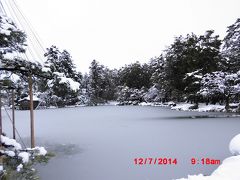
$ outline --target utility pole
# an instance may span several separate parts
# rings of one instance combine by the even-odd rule
[[[2,134],[2,99],[1,101],[2,97],[1,99],[2,94],[1,96],[1,89],[0,92],[0,138]],[[0,147],[1,145],[1,137],[0,139]]]
[[[2,146],[2,137],[1,139],[2,133],[2,102],[1,98],[2,94],[1,93],[1,88],[0,91],[0,149],[1,151],[3,147]],[[0,156],[0,165],[3,166],[3,158],[4,157]]]
[[[15,126],[15,105],[14,101],[15,97],[14,89],[12,89],[12,114],[13,128],[13,139],[16,139],[15,130],[16,129]]]
[[[34,148],[35,146],[35,141],[34,132],[35,134],[34,129],[34,117],[33,102],[33,98],[32,83],[33,83],[32,80],[32,74],[29,74],[29,88],[30,104],[30,120],[31,136],[31,148]]]

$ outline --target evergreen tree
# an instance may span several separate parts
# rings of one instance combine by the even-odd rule
[[[2,60],[2,55],[5,54],[15,52],[20,52],[18,53],[25,52],[24,46],[25,47],[26,45],[26,34],[17,28],[15,24],[14,24],[12,20],[3,15],[0,15],[0,52],[1,58]]]
[[[223,64],[225,71],[233,72],[237,72],[240,68],[240,18],[238,18],[236,22],[232,25],[228,27],[227,34],[225,37],[223,41],[223,53],[222,53],[224,58],[223,60]]]
[[[185,38],[181,36],[176,38],[173,44],[166,50],[166,54],[164,58],[166,59],[166,64],[165,68],[166,78],[169,82],[168,88],[171,96],[173,100],[181,101],[185,99],[185,96],[191,96],[195,94],[200,88],[194,84],[195,80],[191,78],[187,78],[187,73],[197,72],[201,75],[202,74],[209,73],[218,70],[220,59],[220,53],[219,51],[221,43],[218,36],[213,36],[214,31],[210,31],[206,31],[205,35],[199,37],[194,34],[189,35]]]
[[[47,99],[50,99],[51,105],[53,102],[53,105],[57,104],[59,106],[71,105],[75,104],[78,100],[78,92],[80,85],[82,75],[76,71],[76,67],[74,63],[73,62],[71,55],[65,50],[61,52],[56,46],[52,46],[46,50],[45,56],[47,59],[45,66],[49,68],[50,70],[50,80],[39,79],[39,89],[42,93],[47,91],[48,97]],[[53,98],[49,97],[53,96]]]
[[[166,62],[162,54],[159,57],[153,58],[150,60],[149,67],[151,69],[152,75],[150,81],[151,79],[151,84],[153,85],[149,90],[149,98],[151,95],[153,99],[152,100],[148,98],[147,97],[148,101],[160,101],[162,102],[169,101],[170,97],[170,92],[168,86],[169,88],[169,82],[167,78],[166,77]],[[156,92],[158,92],[158,95],[156,95]],[[152,95],[155,94],[154,96]]]
[[[140,88],[145,87],[149,88],[150,87],[150,83],[151,73],[147,64],[141,65],[137,60],[137,62],[124,67],[120,69],[119,74],[119,78],[120,84],[124,86],[128,86],[129,88],[133,88],[142,89]]]
[[[207,102],[212,101],[212,103],[220,102],[222,99],[226,104],[225,108],[228,112],[229,108],[229,104],[231,100],[236,100],[236,98],[240,93],[240,70],[236,73],[230,73],[219,71],[215,71],[217,72],[208,73],[203,76],[201,83],[201,88],[199,92],[197,92],[207,99]]]
[[[89,91],[90,101],[93,105],[97,105],[99,103],[104,103],[105,101],[103,97],[104,97],[104,92],[106,91],[105,87],[106,87],[104,71],[104,66],[99,64],[100,63],[95,60],[94,59],[91,63],[91,66],[88,68],[90,69],[89,76],[89,80],[90,86]]]

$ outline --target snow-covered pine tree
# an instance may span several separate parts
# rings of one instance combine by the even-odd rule
[[[165,51],[165,57],[166,65],[164,69],[166,75],[165,79],[166,78],[169,83],[167,88],[173,100],[179,101],[184,100],[190,96],[194,95],[200,88],[194,84],[196,82],[195,79],[190,78],[186,78],[189,73],[197,72],[200,74],[211,73],[209,72],[217,71],[220,59],[220,48],[221,42],[218,38],[220,37],[214,34],[214,30],[208,30],[204,35],[200,36],[193,34],[189,34],[185,37],[181,36],[176,38],[173,44],[170,45]]]
[[[99,64],[100,63],[95,60],[93,60],[89,68],[89,95],[91,104],[96,105],[99,103],[103,103],[107,100],[104,99],[104,92],[106,91],[105,87],[106,88],[104,68],[104,66]]]
[[[222,53],[224,58],[223,60],[223,64],[225,71],[234,72],[236,73],[240,68],[240,18],[238,18],[234,24],[228,27],[227,34],[224,39],[223,42],[223,51]]]
[[[216,103],[221,101],[225,102],[225,109],[228,111],[230,107],[229,106],[230,102],[238,101],[237,97],[239,96],[240,92],[240,70],[236,73],[232,73],[219,71],[215,71],[217,72],[208,73],[203,76],[201,82],[201,88],[198,93],[201,94],[205,99],[206,97],[206,102]]]
[[[82,77],[81,74],[76,71],[76,67],[69,52],[68,53],[65,49],[61,52],[56,46],[52,46],[46,50],[45,56],[47,59],[45,66],[49,68],[50,70],[50,75],[51,79],[46,80],[42,80],[40,79],[39,83],[39,87],[41,87],[40,91],[43,93],[47,90],[48,98],[46,97],[50,102],[49,106],[50,105],[56,105],[56,104],[60,107],[67,105],[74,105],[78,100],[78,91],[80,87],[80,82]]]
[[[169,82],[167,78],[166,77],[166,73],[165,69],[166,67],[166,63],[163,55],[162,54],[158,57],[152,58],[149,63],[149,68],[152,70],[150,70],[152,73],[150,81],[151,80],[152,87],[149,89],[148,94],[146,97],[147,101],[150,102],[152,101],[157,102],[155,101],[161,102],[159,101],[163,102],[168,101],[170,96],[170,92],[168,88],[169,86]]]
[[[3,58],[2,56],[8,53],[17,52],[25,52],[24,46],[26,46],[26,34],[17,28],[16,26],[11,19],[3,15],[0,15],[0,51],[1,59]]]

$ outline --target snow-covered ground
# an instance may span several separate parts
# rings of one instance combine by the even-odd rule
[[[238,134],[232,139],[229,145],[229,149],[233,156],[226,158],[218,168],[209,176],[203,176],[202,174],[196,175],[189,175],[188,178],[184,178],[178,179],[176,180],[240,180],[240,169],[239,171],[240,165],[240,134]]]

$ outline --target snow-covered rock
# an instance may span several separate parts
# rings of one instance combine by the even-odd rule
[[[229,147],[230,152],[234,155],[240,155],[240,134],[236,135],[230,142]]]

